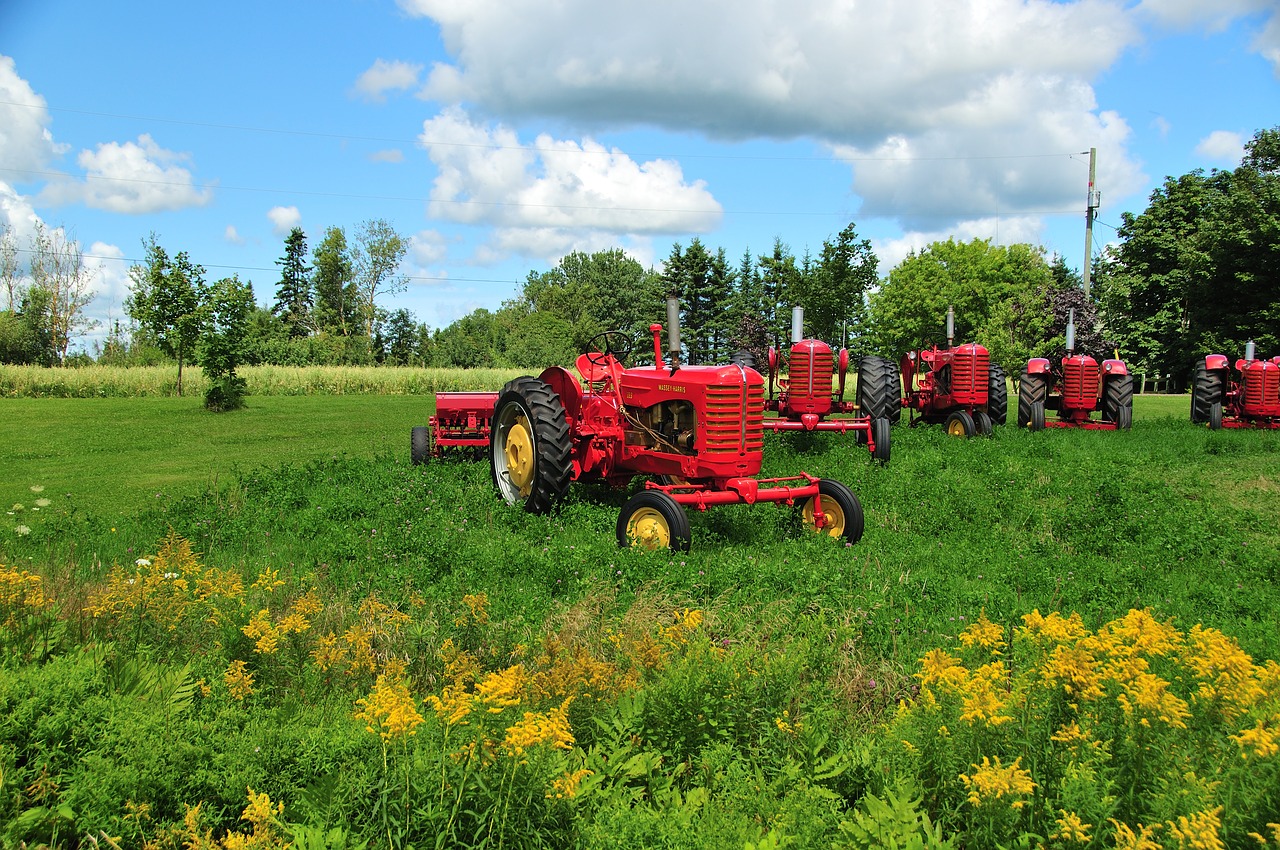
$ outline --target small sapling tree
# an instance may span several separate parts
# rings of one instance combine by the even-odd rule
[[[205,398],[205,407],[212,411],[219,412],[244,408],[245,380],[235,373],[241,358],[248,329],[248,320],[255,307],[251,285],[234,276],[217,281],[210,290],[204,310],[205,320],[199,346],[199,361],[209,382]]]

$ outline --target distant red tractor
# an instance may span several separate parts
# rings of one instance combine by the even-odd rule
[[[1066,355],[1056,369],[1046,357],[1030,359],[1019,383],[1018,425],[1037,432],[1047,427],[1074,427],[1098,430],[1128,430],[1132,425],[1133,379],[1124,362],[1118,359],[1105,359],[1100,365],[1094,357],[1074,354],[1075,342],[1074,309],[1069,314],[1066,336]],[[1046,420],[1046,411],[1056,412],[1057,419]],[[1092,418],[1097,411],[1101,418]]]
[[[764,428],[775,431],[817,431],[855,434],[859,442],[865,443],[873,458],[883,464],[890,460],[890,420],[884,417],[872,418],[855,403],[843,400],[849,364],[849,352],[842,347],[837,354],[826,342],[803,336],[803,308],[795,307],[792,319],[792,343],[787,356],[787,378],[781,378],[782,355],[775,347],[769,349],[769,391],[764,408],[779,415],[764,419]],[[838,390],[832,391],[833,376],[838,379]],[[774,396],[775,385],[780,392]],[[838,414],[843,418],[829,418]]]
[[[885,373],[891,375],[890,397],[879,404],[898,405],[910,411],[910,425],[942,423],[947,433],[954,436],[991,435],[994,425],[1004,425],[1007,414],[1007,389],[1005,373],[999,365],[991,364],[987,348],[974,342],[954,346],[954,311],[949,308],[946,315],[947,349],[935,347],[908,352],[897,366],[882,358],[865,358],[860,368],[860,397],[880,396]],[[872,415],[878,415],[873,404]]]
[[[1239,379],[1232,376],[1226,355],[1210,354],[1196,364],[1191,393],[1191,421],[1207,424],[1210,429],[1241,428],[1280,429],[1280,357],[1264,360],[1256,359],[1256,346],[1252,340],[1245,345],[1245,356],[1234,363]]]
[[[621,489],[640,474],[651,478],[622,508],[616,527],[618,545],[687,551],[691,536],[685,505],[701,511],[716,505],[773,502],[800,506],[800,521],[809,529],[854,543],[863,535],[864,519],[860,502],[849,488],[837,481],[807,475],[762,479],[764,399],[763,376],[741,365],[681,366],[677,303],[668,301],[670,367],[664,364],[659,325],[652,325],[654,365],[629,368],[621,366],[633,345],[630,335],[613,330],[596,336],[576,361],[577,378],[563,367],[549,367],[537,377],[514,378],[498,393],[437,393],[431,425],[412,429],[412,461],[422,463],[448,449],[487,448],[494,486],[505,501],[535,513],[547,513],[562,499],[573,481],[602,481]]]

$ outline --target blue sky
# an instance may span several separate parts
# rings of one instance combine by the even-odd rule
[[[1258,129],[1280,124],[1280,0],[785,0],[619,0],[341,0],[193,3],[0,1],[0,217],[23,244],[37,221],[64,229],[83,246],[98,295],[87,311],[102,322],[122,318],[130,267],[150,232],[171,252],[186,250],[212,280],[237,272],[265,305],[274,299],[285,235],[297,224],[314,246],[326,229],[382,217],[411,239],[407,291],[383,301],[439,328],[478,307],[495,308],[569,251],[621,247],[647,266],[659,267],[674,243],[698,238],[731,257],[767,253],[779,238],[799,257],[852,223],[873,243],[884,275],[910,251],[947,237],[1038,244],[1081,267],[1089,148],[1098,149],[1099,212],[1095,248],[1113,239],[1123,211],[1140,212],[1165,176],[1238,165],[1242,145]]]

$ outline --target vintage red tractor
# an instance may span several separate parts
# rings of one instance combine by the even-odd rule
[[[1191,421],[1206,424],[1213,430],[1224,428],[1247,428],[1280,429],[1280,357],[1264,360],[1256,359],[1256,346],[1252,340],[1246,343],[1244,357],[1234,363],[1239,379],[1233,378],[1225,355],[1211,353],[1197,363],[1193,377],[1191,397]]]
[[[994,425],[1004,425],[1007,413],[1007,389],[1005,373],[999,365],[991,364],[988,349],[976,343],[954,345],[954,311],[948,307],[946,318],[947,349],[935,347],[908,352],[897,366],[882,358],[865,358],[860,366],[859,385],[860,397],[875,400],[870,403],[873,417],[879,405],[898,405],[910,411],[910,425],[942,423],[948,434],[955,436],[991,435]],[[888,381],[887,395],[882,387]]]
[[[670,366],[663,362],[660,325],[652,325],[654,365],[624,368],[622,363],[632,348],[632,337],[612,330],[595,337],[576,361],[577,378],[564,367],[549,367],[537,377],[514,378],[498,393],[436,393],[437,415],[412,432],[412,460],[419,464],[447,449],[487,447],[493,483],[504,501],[536,513],[547,513],[562,499],[573,481],[600,481],[626,488],[636,476],[649,476],[642,488],[623,505],[616,527],[618,545],[687,551],[691,535],[685,506],[701,511],[716,505],[774,502],[800,506],[800,521],[811,530],[856,543],[864,532],[862,505],[850,489],[838,481],[802,474],[780,478],[759,478],[763,455],[764,386],[760,373],[740,365],[681,366],[677,303],[668,302]]]
[[[764,428],[775,431],[810,431],[853,433],[859,442],[865,443],[872,457],[883,464],[890,460],[890,422],[889,418],[868,416],[856,403],[843,400],[849,364],[849,352],[842,347],[837,354],[828,343],[803,336],[803,307],[794,307],[792,318],[792,343],[787,356],[787,376],[781,378],[782,356],[774,346],[769,349],[769,389],[764,408],[778,416],[764,418]],[[837,378],[837,390],[832,389],[833,377]]]
[[[1133,379],[1124,362],[1118,359],[1104,359],[1100,365],[1092,356],[1074,354],[1075,342],[1074,309],[1069,314],[1066,332],[1066,355],[1056,370],[1047,358],[1031,358],[1019,382],[1018,411],[1018,425],[1036,431],[1049,427],[1074,427],[1099,430],[1128,430],[1132,424]],[[1056,411],[1057,419],[1046,420],[1046,411]],[[1093,418],[1093,412],[1100,412],[1100,418]]]

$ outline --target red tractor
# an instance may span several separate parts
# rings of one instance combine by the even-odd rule
[[[600,481],[625,488],[638,474],[651,477],[623,506],[616,527],[618,545],[687,551],[691,535],[685,505],[701,511],[716,505],[773,502],[801,506],[801,521],[807,528],[854,543],[863,535],[864,517],[859,500],[845,484],[804,474],[790,477],[761,479],[764,406],[763,377],[742,365],[681,366],[677,303],[668,301],[670,367],[665,364],[660,339],[662,325],[652,324],[654,365],[623,368],[634,341],[628,334],[610,330],[594,338],[576,362],[577,378],[564,367],[549,367],[537,377],[517,377],[496,393],[436,393],[437,413],[429,425],[412,429],[412,460],[419,464],[447,449],[487,447],[493,482],[502,499],[536,514],[550,511],[565,495],[572,481]]]
[[[994,425],[1004,425],[1007,413],[1007,386],[1003,368],[990,363],[988,349],[976,343],[954,345],[954,311],[948,307],[946,318],[947,349],[935,347],[908,352],[897,366],[882,358],[865,358],[860,366],[859,391],[862,399],[874,398],[871,415],[877,415],[877,405],[906,407],[911,413],[910,425],[942,423],[948,434],[955,436],[991,435]]]
[[[1047,358],[1030,359],[1019,383],[1018,416],[1019,425],[1037,431],[1050,427],[1075,427],[1098,430],[1128,430],[1132,424],[1133,379],[1124,362],[1118,359],[1105,359],[1100,365],[1094,357],[1074,354],[1075,342],[1074,309],[1069,314],[1066,332],[1066,355],[1056,370]],[[1058,419],[1046,422],[1046,411],[1055,411]],[[1100,412],[1100,419],[1091,418],[1095,410]]]
[[[855,403],[843,400],[849,363],[848,349],[841,348],[837,354],[825,341],[803,337],[803,307],[794,307],[792,319],[792,344],[787,357],[787,378],[780,377],[781,355],[774,346],[769,349],[769,391],[764,408],[779,415],[764,419],[764,428],[775,431],[819,431],[845,433],[854,432],[859,442],[865,443],[873,458],[885,465],[890,459],[890,419],[882,417],[872,418]],[[838,378],[838,390],[832,391],[833,375]],[[852,415],[852,418],[828,418],[833,414]],[[779,394],[774,398],[775,384]]]
[[[1238,380],[1232,378],[1226,355],[1210,354],[1197,364],[1193,378],[1191,397],[1191,421],[1198,423],[1207,423],[1210,429],[1253,427],[1267,429],[1280,429],[1280,357],[1264,360],[1255,359],[1256,347],[1252,340],[1245,345],[1245,356],[1235,362],[1235,370],[1240,376]]]

